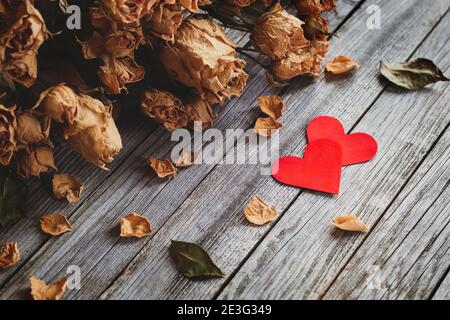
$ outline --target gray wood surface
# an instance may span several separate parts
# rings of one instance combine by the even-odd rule
[[[377,77],[378,60],[382,57],[389,61],[404,61],[419,47],[418,54],[434,59],[444,70],[448,70],[448,15],[441,20],[450,5],[448,0],[435,1],[432,7],[422,1],[405,0],[401,1],[366,1],[360,9],[357,1],[339,1],[338,15],[331,15],[333,29],[339,27],[340,39],[333,39],[329,57],[344,53],[356,58],[363,65],[353,76],[337,79],[324,78],[314,84],[299,80],[286,89],[268,89],[262,71],[250,62],[247,67],[252,77],[244,95],[232,101],[222,110],[215,126],[221,129],[251,127],[258,114],[255,99],[260,94],[281,93],[288,106],[281,135],[283,154],[302,154],[305,145],[304,130],[307,121],[319,114],[334,115],[341,119],[346,127],[371,133],[380,142],[380,154],[370,163],[344,169],[342,194],[337,198],[281,186],[268,177],[260,176],[258,167],[230,165],[209,166],[203,165],[182,171],[173,181],[161,181],[152,176],[144,162],[148,155],[167,156],[171,150],[170,135],[137,114],[121,123],[120,127],[126,148],[112,165],[110,173],[103,173],[87,165],[75,154],[60,151],[58,155],[63,171],[74,173],[87,183],[87,191],[80,203],[73,207],[56,201],[35,184],[36,193],[29,202],[30,214],[13,228],[0,234],[0,241],[18,240],[23,259],[18,267],[0,272],[0,298],[21,298],[27,296],[28,277],[33,273],[49,282],[64,276],[69,265],[79,265],[82,271],[82,289],[68,291],[66,298],[228,298],[232,297],[333,298],[349,261],[362,270],[366,267],[356,259],[367,242],[410,229],[414,241],[419,235],[431,242],[424,252],[409,248],[415,243],[393,243],[392,248],[411,249],[415,256],[411,269],[399,271],[394,290],[383,292],[385,298],[448,297],[448,281],[443,281],[448,270],[448,226],[439,225],[448,210],[448,190],[443,187],[440,197],[433,193],[435,199],[426,212],[419,212],[431,201],[427,198],[414,207],[418,211],[396,229],[382,230],[383,218],[400,215],[400,203],[439,189],[440,183],[427,189],[433,178],[443,182],[442,170],[448,160],[448,135],[444,135],[428,156],[433,146],[449,124],[448,87],[442,83],[420,93],[408,93],[395,89],[385,90],[385,83]],[[203,245],[227,274],[224,279],[198,282],[189,281],[177,274],[168,258],[167,249],[170,239],[193,241]],[[277,205],[280,216],[275,224],[257,228],[245,223],[241,209],[255,193]],[[329,221],[336,211],[357,212],[375,227],[368,236],[356,237],[330,232]],[[131,211],[137,211],[149,217],[154,231],[151,237],[137,241],[118,239],[118,218]],[[38,216],[51,211],[59,211],[69,216],[76,230],[57,239],[42,236],[37,227]],[[366,8],[376,2],[382,9],[382,30],[368,30]],[[435,216],[432,224],[420,218],[428,215]],[[353,294],[368,297],[362,290],[362,285]],[[383,253],[371,248],[367,254]]]

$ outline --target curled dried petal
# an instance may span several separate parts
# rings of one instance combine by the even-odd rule
[[[278,131],[278,129],[282,127],[282,124],[278,122],[274,119],[270,117],[266,118],[259,118],[257,119],[253,130],[259,135],[267,137],[271,136]]]
[[[369,228],[356,216],[354,215],[344,215],[342,216],[338,216],[333,219],[332,223],[338,228],[345,231],[362,232],[367,232]]]
[[[279,96],[260,96],[259,98],[258,96],[258,101],[260,109],[263,113],[276,120],[280,118],[284,112],[285,110],[285,106],[283,102]]]
[[[120,237],[134,237],[141,238],[150,235],[151,231],[151,225],[148,219],[136,213],[133,213],[121,218],[120,223],[121,228]]]
[[[40,226],[42,231],[47,234],[54,236],[58,236],[64,233],[70,232],[73,230],[72,226],[65,216],[58,214],[49,214],[41,217],[40,222]]]
[[[151,155],[148,160],[148,165],[152,168],[159,178],[164,178],[169,176],[174,177],[176,176],[177,170],[174,165],[170,160],[159,160],[155,158]]]
[[[354,69],[359,67],[359,64],[351,58],[347,56],[343,55],[340,55],[329,61],[326,66],[326,70],[332,74],[337,75],[343,74],[348,72]]]
[[[53,284],[48,285],[43,281],[33,276],[28,280],[30,281],[31,293],[33,300],[60,300],[63,296],[66,290],[68,281],[66,277]]]
[[[20,259],[20,253],[18,247],[17,242],[6,242],[8,243],[3,243],[0,247],[0,268],[3,269],[10,267],[16,264]]]
[[[248,221],[256,225],[263,225],[270,222],[275,220],[277,216],[276,210],[275,206],[270,206],[263,201],[259,196],[254,196],[247,205],[244,211],[244,215]]]
[[[52,181],[52,185],[54,196],[58,199],[65,198],[71,203],[78,201],[82,192],[85,186],[74,177],[68,174],[54,174]]]

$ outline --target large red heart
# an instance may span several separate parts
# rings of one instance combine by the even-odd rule
[[[303,158],[291,156],[284,157],[277,160],[272,167],[272,174],[275,179],[280,182],[288,185],[310,189],[338,195],[340,183],[342,162],[342,150],[339,144],[331,140],[318,140],[309,144],[306,149]]]
[[[371,160],[376,155],[378,147],[375,139],[368,134],[362,133],[345,134],[344,128],[340,121],[335,118],[327,116],[319,116],[312,120],[307,127],[307,138],[310,143],[322,139],[330,139],[340,144],[343,154],[342,162],[344,166],[365,162]]]

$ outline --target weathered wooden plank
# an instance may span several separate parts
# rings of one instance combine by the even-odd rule
[[[106,254],[111,246],[116,245],[117,239],[108,230],[117,223],[118,216],[127,209],[131,199],[126,195],[135,195],[134,199],[139,200],[141,196],[143,201],[129,210],[149,211],[148,204],[168,183],[154,180],[148,181],[148,171],[144,163],[144,156],[157,151],[159,155],[165,155],[170,151],[169,134],[157,131],[149,136],[129,157],[119,170],[114,170],[114,175],[96,190],[90,194],[88,199],[77,208],[72,218],[77,228],[77,233],[57,240],[52,239],[47,245],[57,248],[63,242],[68,246],[60,249],[61,254],[48,254],[49,260],[47,265],[53,265],[55,261],[72,258],[71,254],[77,254],[80,246],[86,247],[84,243],[89,243],[89,248],[82,252],[89,260],[93,255],[97,258],[95,263],[88,264],[90,269],[102,257],[95,253],[102,250]],[[252,105],[254,101],[254,95],[251,91],[263,91],[268,85],[262,80],[264,74],[250,62],[250,73],[256,75],[250,81],[247,95],[239,100],[239,104],[250,107],[239,111],[232,108],[237,105],[238,100],[234,100],[227,106],[222,115],[217,126],[223,128],[234,126],[239,128],[243,111],[252,113],[245,118],[244,127],[248,126],[254,118],[255,111]],[[155,227],[163,223],[166,216],[170,215],[208,171],[204,167],[194,173],[180,174],[176,181],[181,181],[177,190],[170,190],[152,204],[156,209],[160,209],[162,215],[151,218]],[[98,277],[94,277],[102,268],[91,270],[94,275],[93,280],[101,282],[111,281],[121,269],[138,251],[142,245],[126,241],[117,245],[120,255],[116,255],[111,259],[119,259],[110,264],[108,258],[105,268],[110,268],[112,273],[105,273]],[[339,15],[331,21],[331,26],[337,26],[343,19],[356,5],[358,1],[339,2]],[[25,232],[27,228],[23,226],[24,236],[32,239],[27,244],[30,249],[25,250],[25,254],[31,253],[39,247],[32,236]],[[38,252],[37,258],[46,250],[46,246]],[[224,117],[229,110],[234,110],[230,117]],[[105,232],[104,237],[97,236],[96,232]],[[20,281],[25,284],[26,274]],[[65,266],[60,266],[62,274],[65,270]],[[121,188],[119,193],[114,192],[115,188]],[[91,283],[90,279],[86,279],[87,284]],[[52,271],[49,270],[49,275],[53,276]],[[99,228],[102,223],[105,229]],[[6,279],[11,275],[9,274],[2,279]],[[96,241],[89,241],[92,237]],[[43,266],[42,270],[49,269]],[[196,179],[191,179],[192,174]],[[183,176],[189,177],[184,180]],[[91,234],[88,239],[87,233]],[[161,203],[167,207],[160,206]],[[106,275],[107,279],[101,277]],[[151,146],[149,151],[147,146]],[[111,218],[110,214],[115,214]],[[15,234],[13,230],[11,234]]]
[[[449,274],[447,270],[447,275],[441,284],[432,298],[434,300],[449,300],[450,298],[450,272]]]
[[[225,280],[218,280],[193,283],[184,279],[172,268],[167,252],[167,247],[171,239],[180,239],[200,243],[210,252],[217,263],[230,275],[270,227],[254,228],[245,223],[242,214],[242,209],[250,197],[255,193],[260,194],[269,201],[276,202],[281,210],[287,207],[299,191],[278,185],[270,178],[260,176],[258,168],[247,166],[219,166],[199,186],[181,207],[159,231],[107,292],[101,298],[199,298],[212,297],[223,284]],[[384,20],[383,33],[374,31],[372,41],[377,50],[358,43],[347,44],[340,42],[334,44],[332,50],[334,54],[342,52],[348,53],[361,61],[365,61],[361,71],[352,79],[353,87],[344,92],[350,81],[342,80],[341,90],[337,90],[324,79],[321,84],[307,87],[300,93],[292,95],[302,84],[294,85],[288,100],[288,110],[283,122],[285,126],[282,132],[282,150],[291,153],[296,150],[300,154],[304,146],[304,141],[298,141],[307,121],[317,114],[330,113],[339,117],[348,125],[356,122],[383,88],[382,84],[377,81],[376,70],[381,53],[388,59],[405,59],[420,41],[431,28],[434,23],[443,15],[447,8],[444,2],[433,9],[422,7],[420,2],[402,2],[403,17],[392,15]],[[341,34],[341,39],[364,39],[369,33],[365,28],[365,6],[345,25],[348,29]],[[431,24],[427,30],[423,28],[425,23],[416,29],[414,38],[408,38],[408,34],[405,30],[417,25],[415,14]],[[396,10],[388,3],[382,3],[385,12],[393,12]],[[278,235],[278,242],[289,236],[289,229]],[[394,95],[392,102],[397,103],[400,99]],[[442,117],[436,130],[442,129]],[[428,138],[433,139],[434,132]],[[375,127],[368,132],[379,129]],[[399,26],[399,21],[405,25]],[[293,101],[297,102],[293,107]],[[335,106],[346,106],[341,108]]]
[[[436,146],[421,165],[412,178],[381,219],[324,296],[325,299],[425,299],[429,298],[450,265],[450,218],[449,214],[450,210],[450,130],[447,130]]]
[[[380,152],[374,161],[360,166],[344,168],[341,194],[335,199],[328,199],[312,193],[304,193],[292,204],[287,212],[239,271],[222,293],[219,298],[321,298],[341,270],[367,237],[363,235],[350,234],[334,230],[330,223],[334,215],[353,213],[358,215],[370,226],[376,224],[404,184],[414,172],[421,160],[450,121],[450,109],[447,102],[450,95],[447,84],[434,87],[429,92],[407,93],[391,89],[385,92],[358,124],[354,131],[363,131],[371,133],[379,142]],[[428,55],[434,59],[447,71],[450,65],[448,36],[440,26],[422,46]],[[436,245],[437,257],[441,257],[448,248],[444,235]],[[443,196],[444,203],[436,203],[432,210],[445,210],[449,200]],[[392,235],[376,228],[374,237],[381,238]],[[365,250],[368,256],[374,254],[375,246],[366,246]],[[438,250],[439,244],[443,245],[443,252]],[[348,269],[350,273],[358,270]],[[405,246],[409,247],[410,243],[405,242]],[[341,280],[346,282],[344,275]]]

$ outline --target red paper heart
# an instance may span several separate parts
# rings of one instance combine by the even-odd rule
[[[334,194],[338,194],[339,192],[342,162],[342,150],[339,144],[331,140],[318,140],[309,144],[306,149],[303,158],[291,156],[281,158],[276,161],[272,168],[272,175],[278,181],[285,184]]]
[[[342,162],[344,166],[365,162],[371,160],[376,155],[378,147],[375,139],[368,134],[362,133],[345,134],[344,128],[340,121],[335,118],[327,116],[319,116],[312,120],[307,127],[307,138],[310,143],[322,139],[329,139],[334,141],[341,145],[343,155]]]

